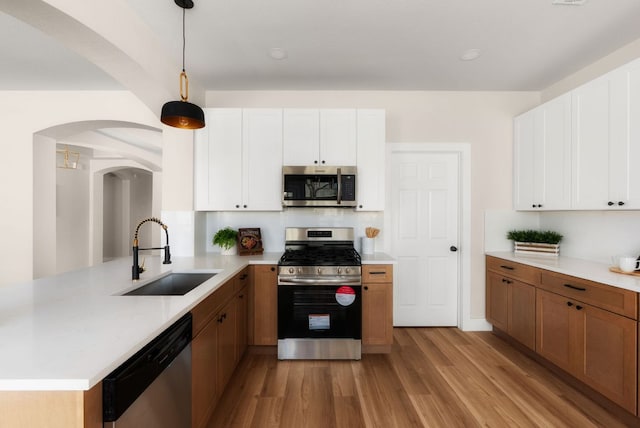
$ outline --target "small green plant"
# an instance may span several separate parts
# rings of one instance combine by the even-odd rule
[[[563,235],[553,231],[524,230],[512,230],[507,233],[507,239],[518,242],[538,243],[557,244],[563,239]]]
[[[214,236],[212,241],[214,245],[217,245],[226,250],[227,250],[236,245],[237,238],[238,234],[237,230],[235,230],[229,227],[225,227],[225,228],[218,230]]]

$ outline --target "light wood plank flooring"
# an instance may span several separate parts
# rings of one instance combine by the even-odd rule
[[[331,428],[454,427],[623,427],[624,423],[560,380],[548,370],[489,332],[466,333],[454,328],[395,328],[394,345],[391,355],[365,355],[361,361],[278,361],[275,355],[247,354],[236,371],[211,421],[210,428],[235,427]]]

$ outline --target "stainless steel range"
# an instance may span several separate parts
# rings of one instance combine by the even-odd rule
[[[353,228],[287,228],[285,234],[285,252],[279,261],[278,276],[278,359],[361,359],[362,296],[361,291],[361,258],[353,246],[354,234]]]

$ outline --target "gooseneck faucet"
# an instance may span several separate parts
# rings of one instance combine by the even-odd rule
[[[163,223],[157,218],[153,217],[142,220],[137,226],[134,234],[133,245],[133,256],[132,279],[137,281],[140,277],[140,273],[144,270],[139,265],[139,250],[153,250],[164,249],[164,259],[163,264],[171,264],[168,231],[168,226]],[[166,244],[164,247],[146,248],[138,248],[138,235],[140,227],[146,222],[154,222],[160,225],[164,229],[166,236]]]

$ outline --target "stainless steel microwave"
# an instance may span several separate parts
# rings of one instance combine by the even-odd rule
[[[356,207],[356,166],[339,167],[333,166],[283,166],[283,192],[282,203],[284,207]]]

